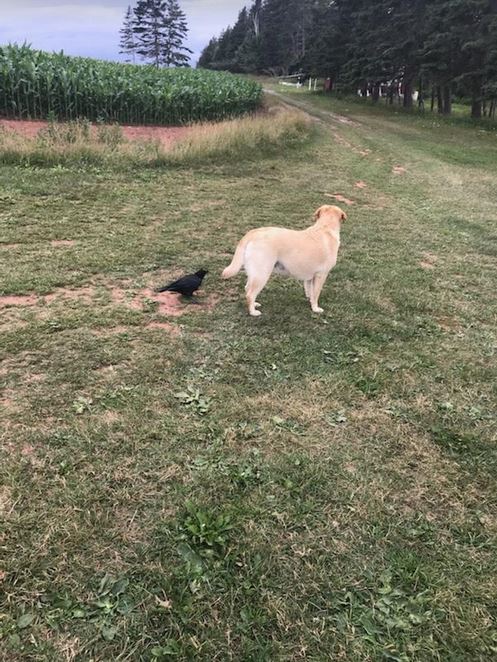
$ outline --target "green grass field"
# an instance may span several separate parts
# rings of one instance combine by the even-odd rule
[[[497,333],[497,139],[495,133],[435,120],[371,111],[366,107],[290,92],[288,102],[303,104],[318,120],[306,143],[263,155],[157,167],[120,164],[0,165],[0,295],[29,297],[1,308],[0,429],[0,660],[229,660],[240,661],[491,660],[497,655],[497,439],[496,435]],[[254,320],[245,313],[242,276],[225,282],[219,278],[239,238],[249,228],[266,223],[303,229],[319,205],[333,202],[332,194],[350,199],[339,260],[321,296],[324,315],[312,315],[300,284],[275,276],[260,297],[264,316]],[[181,315],[163,317],[151,299],[136,309],[130,305],[139,291],[200,267],[211,269],[198,305],[180,305]]]

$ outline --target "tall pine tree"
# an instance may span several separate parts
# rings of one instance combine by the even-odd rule
[[[136,45],[135,37],[133,29],[133,12],[131,7],[129,5],[124,19],[123,26],[120,31],[121,38],[120,41],[120,53],[126,55],[126,61],[128,62],[135,61]]]
[[[197,63],[197,67],[202,68],[211,68],[216,59],[216,55],[218,48],[218,40],[216,37],[212,37],[208,44],[203,50]]]
[[[193,52],[183,45],[187,35],[188,31],[186,16],[179,4],[178,0],[166,0],[166,15],[167,25],[165,31],[163,45],[161,53],[161,63],[167,67],[189,66],[189,55]]]
[[[134,13],[133,30],[136,40],[136,51],[142,59],[150,61],[157,66],[188,66],[190,49],[183,45],[188,31],[185,14],[181,9],[178,0],[138,0]]]

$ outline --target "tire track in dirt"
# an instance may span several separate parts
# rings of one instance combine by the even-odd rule
[[[287,108],[300,110],[317,122],[326,127],[332,134],[336,142],[363,158],[367,158],[373,154],[373,150],[368,147],[364,147],[360,145],[354,144],[339,131],[339,128],[349,127],[352,128],[367,128],[366,124],[341,114],[314,108],[311,104],[304,100],[297,100],[269,88],[263,88],[265,93],[277,98],[280,103]],[[408,169],[394,162],[391,166],[391,171],[393,175],[397,176],[406,174]],[[361,180],[354,185],[361,189],[369,187],[366,183]],[[376,155],[375,161],[389,162],[389,159]],[[354,203],[350,199],[340,200],[347,204]],[[331,196],[340,201],[336,194]]]
[[[342,125],[359,126],[360,123],[345,116],[330,111],[318,110],[314,108],[305,102],[292,99],[290,99],[286,96],[268,88],[263,88],[263,91],[267,94],[277,97],[284,105],[296,108],[301,110],[312,117],[322,122],[326,120],[330,120]]]

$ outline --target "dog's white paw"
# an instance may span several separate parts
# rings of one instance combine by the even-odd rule
[[[255,308],[260,308],[261,306],[261,304],[257,302],[255,302],[254,305]]]
[[[256,317],[262,315],[261,311],[257,310],[252,310],[254,311],[250,311],[250,315]]]
[[[311,308],[313,309],[311,310],[315,313],[322,313],[325,311],[320,307]]]

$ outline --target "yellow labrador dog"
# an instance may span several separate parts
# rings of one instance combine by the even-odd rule
[[[261,315],[256,298],[266,284],[272,272],[290,275],[304,282],[305,293],[310,302],[313,313],[320,313],[324,310],[318,306],[318,299],[329,272],[335,266],[340,242],[340,223],[347,218],[345,212],[337,206],[326,205],[319,208],[315,213],[315,225],[301,231],[275,227],[265,227],[251,230],[242,238],[237,247],[231,263],[222,273],[223,278],[229,278],[237,274],[243,266],[247,274],[246,295],[249,312],[253,317]]]

